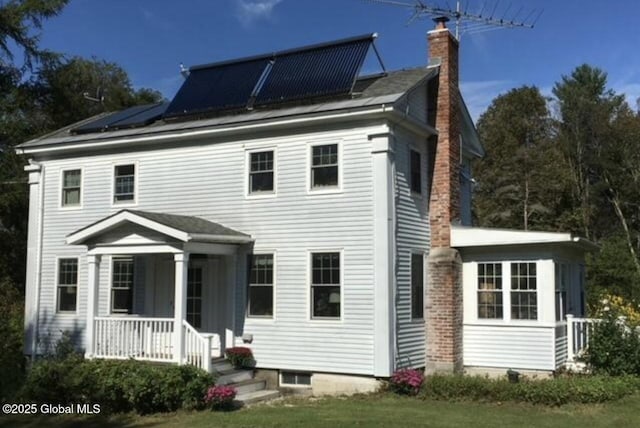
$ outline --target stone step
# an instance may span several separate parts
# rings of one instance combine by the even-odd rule
[[[212,370],[216,371],[217,372],[225,371],[229,371],[233,369],[233,366],[226,359],[222,358],[217,358],[212,360]]]
[[[253,378],[253,374],[252,370],[237,370],[233,369],[231,370],[222,371],[218,373],[218,377],[216,381],[216,385],[227,385],[244,381],[249,380]]]
[[[280,397],[280,392],[276,390],[263,390],[259,391],[255,391],[247,393],[237,395],[235,401],[242,405],[254,404],[255,403],[273,399]]]
[[[248,380],[228,385],[235,388],[238,395],[246,394],[248,393],[265,390],[266,386],[266,381],[257,379]]]

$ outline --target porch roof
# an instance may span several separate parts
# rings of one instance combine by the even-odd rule
[[[114,229],[127,223],[134,224],[170,237],[180,242],[207,242],[240,244],[254,241],[251,236],[226,227],[214,222],[193,216],[158,213],[126,209],[106,217],[76,231],[67,236],[66,243],[70,245],[80,245],[87,244],[89,240]]]

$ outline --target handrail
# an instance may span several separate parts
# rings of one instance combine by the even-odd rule
[[[184,338],[184,343],[183,347],[184,351],[183,356],[184,361],[188,364],[196,366],[208,372],[211,372],[211,351],[212,335],[202,335],[184,319],[182,323],[185,331]]]

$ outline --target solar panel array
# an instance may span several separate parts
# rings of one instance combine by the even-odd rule
[[[150,124],[162,117],[169,103],[156,103],[131,107],[127,109],[117,112],[111,114],[73,129],[71,131],[77,134],[89,133],[131,128],[145,126]]]
[[[171,102],[132,107],[75,128],[72,132],[81,134],[145,126],[161,118],[170,120],[182,117],[191,117],[224,111],[243,110],[306,99],[350,94],[375,36],[372,34],[255,57],[200,66],[192,67],[187,78]]]

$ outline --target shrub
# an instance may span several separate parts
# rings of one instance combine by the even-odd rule
[[[210,406],[214,410],[231,410],[233,407],[233,401],[236,396],[236,389],[232,387],[228,386],[224,386],[213,386],[208,389],[204,399],[205,403]]]
[[[402,369],[395,372],[390,379],[389,383],[391,390],[399,394],[410,395],[415,395],[419,392],[424,380],[424,376],[421,371],[413,369]]]
[[[103,412],[114,413],[134,411],[141,414],[199,408],[205,407],[203,398],[208,386],[214,383],[214,378],[202,370],[189,366],[161,365],[137,361],[85,360],[75,354],[63,359],[48,359],[37,362],[29,373],[21,394],[22,399],[28,402],[65,404],[80,403],[99,403]]]
[[[505,378],[494,379],[456,375],[435,375],[427,378],[422,392],[423,397],[444,400],[456,400],[465,399],[498,402],[510,401],[549,405],[561,405],[569,403],[599,403],[615,400],[634,393],[640,390],[640,380],[634,377],[580,376],[569,376],[565,377],[535,380],[525,380],[518,383],[511,383]]]
[[[236,368],[246,368],[253,367],[255,363],[251,349],[244,347],[233,347],[225,350],[225,356],[228,361]]]

